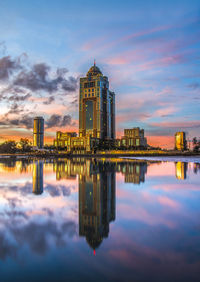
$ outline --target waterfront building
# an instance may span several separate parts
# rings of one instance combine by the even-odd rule
[[[33,146],[39,148],[39,149],[43,148],[44,142],[44,121],[43,117],[35,117],[34,119],[33,136]]]
[[[32,192],[37,195],[39,195],[43,193],[43,161],[39,160],[33,162],[33,166],[32,183]]]
[[[90,136],[94,138],[105,139],[115,139],[115,93],[109,90],[109,81],[107,77],[103,75],[99,68],[94,64],[87,73],[86,77],[80,78],[79,108],[79,136],[81,137]]]
[[[67,146],[69,142],[68,142],[71,137],[75,137],[77,136],[76,132],[65,132],[57,131],[56,134],[56,139],[54,141],[54,146],[59,147],[67,147]]]
[[[75,135],[74,132],[70,132],[66,133],[59,132],[59,133],[54,141],[54,146],[58,147],[59,148],[66,148],[64,149],[68,152],[79,154],[82,154],[86,152],[93,152],[98,148],[99,142],[100,141],[98,138],[90,137],[92,136],[78,137],[73,136]],[[64,138],[63,136],[64,133]]]
[[[144,129],[141,129],[138,127],[134,128],[128,129],[124,129],[124,136],[120,137],[122,138],[117,140],[119,141],[117,142],[118,146],[128,149],[137,148],[143,148],[147,147],[147,141],[145,137],[144,136]]]
[[[186,133],[184,132],[176,132],[175,135],[175,149],[181,151],[183,151],[187,149]]]

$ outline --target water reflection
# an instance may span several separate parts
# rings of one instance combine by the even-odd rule
[[[97,165],[96,161],[91,163],[87,162],[88,166],[84,174],[79,174],[79,235],[86,237],[86,239],[91,248],[94,250],[98,248],[102,242],[104,238],[108,237],[109,231],[109,223],[115,220],[115,204],[116,200],[115,185],[115,171],[113,171],[109,165],[103,166]]]
[[[187,175],[188,163],[184,162],[179,162],[181,161],[175,163],[176,171],[176,178],[180,180],[183,180],[187,178]]]
[[[200,256],[199,252],[200,232],[199,220],[200,212],[200,200],[199,177],[200,167],[199,163],[169,162],[150,162],[135,160],[114,159],[110,160],[90,159],[80,159],[23,161],[17,160],[5,160],[0,163],[0,264],[2,282],[6,280],[4,275],[10,275],[10,281],[14,280],[14,270],[21,273],[22,281],[24,273],[27,275],[25,281],[30,281],[30,275],[36,281],[42,281],[47,270],[51,279],[65,281],[67,276],[72,281],[87,280],[108,281],[112,280],[125,281],[175,281],[184,281],[184,277],[189,281],[198,281],[200,273]],[[92,250],[96,250],[96,256],[92,256]],[[40,272],[36,272],[35,268],[40,268]],[[139,183],[142,189],[138,189]]]
[[[43,193],[43,161],[41,160],[37,160],[33,162],[33,181],[32,179],[33,187],[33,193],[37,195],[39,195]]]

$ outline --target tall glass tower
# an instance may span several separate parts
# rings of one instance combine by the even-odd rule
[[[43,149],[44,139],[44,121],[43,117],[35,117],[34,120],[33,137],[33,145],[41,149],[42,147]]]
[[[103,75],[99,68],[94,64],[87,73],[86,77],[80,78],[80,83],[79,106],[79,137],[89,136],[98,138],[103,139],[115,139],[115,93],[109,90],[109,82],[107,77]]]

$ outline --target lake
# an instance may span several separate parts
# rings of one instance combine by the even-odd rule
[[[72,158],[73,159],[41,160],[24,160],[0,159],[0,265],[1,281],[140,281],[200,281],[200,158],[176,159],[178,158],[146,159],[100,159]]]

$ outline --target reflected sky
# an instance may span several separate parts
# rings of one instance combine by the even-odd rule
[[[107,160],[106,159],[79,159],[41,160],[28,161],[24,160],[0,160],[0,270],[3,281],[12,281],[16,277],[22,281],[44,281],[44,277],[53,280],[57,279],[66,281],[66,276],[70,281],[77,280],[100,281],[104,280],[129,281],[137,280],[168,281],[173,279],[179,281],[198,281],[200,272],[200,182],[200,163],[175,161],[171,162],[115,159]]]

